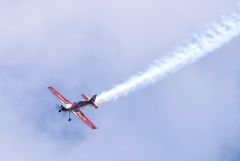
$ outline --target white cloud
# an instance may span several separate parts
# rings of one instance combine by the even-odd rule
[[[116,102],[111,102],[96,111],[89,109],[85,112],[101,129],[92,132],[82,123],[76,119],[69,125],[58,114],[53,108],[57,101],[48,92],[46,87],[53,84],[62,92],[72,100],[79,99],[80,92],[86,92],[90,95],[109,88],[114,84],[121,82],[127,77],[139,70],[166,51],[170,51],[195,31],[201,30],[207,22],[214,20],[221,15],[227,13],[234,7],[237,1],[197,1],[184,0],[176,2],[172,1],[117,1],[91,1],[86,2],[80,1],[41,1],[1,2],[0,9],[1,14],[0,41],[2,45],[0,49],[0,76],[1,113],[0,122],[1,133],[0,135],[2,160],[97,160],[163,160],[167,161],[180,160],[219,161],[219,156],[224,155],[222,148],[236,146],[231,143],[237,141],[238,127],[237,116],[238,110],[237,75],[239,67],[238,40],[224,47],[227,50],[219,50],[221,57],[214,55],[170,77],[163,80],[158,84],[131,95]],[[182,86],[189,87],[187,91],[183,91]],[[227,57],[231,54],[234,59]],[[201,123],[200,118],[205,118]]]

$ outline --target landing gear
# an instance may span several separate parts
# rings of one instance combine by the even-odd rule
[[[68,121],[70,122],[71,121],[70,112],[69,110],[69,117]]]
[[[58,112],[62,112],[61,108]]]

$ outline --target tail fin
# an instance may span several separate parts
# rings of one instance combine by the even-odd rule
[[[98,108],[96,104],[95,103],[95,102],[97,95],[94,95],[91,99],[87,96],[83,94],[82,93],[82,97],[83,97],[85,101],[89,102],[91,106],[95,107],[93,108]]]
[[[97,95],[95,95],[89,100],[91,101],[89,101],[91,105],[95,108],[99,108],[98,107],[95,103],[95,102]]]
[[[95,103],[95,102],[97,95],[94,95],[90,100],[91,103]]]

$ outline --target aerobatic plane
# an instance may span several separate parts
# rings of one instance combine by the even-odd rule
[[[92,129],[96,129],[97,127],[82,113],[80,109],[87,106],[91,106],[95,108],[99,108],[98,107],[95,103],[95,102],[97,95],[95,95],[91,98],[83,94],[81,95],[85,101],[73,102],[73,103],[68,100],[55,89],[52,87],[48,87],[52,94],[56,96],[59,101],[61,102],[61,106],[59,106],[59,112],[67,112],[69,113],[69,117],[68,121],[71,121],[70,113],[72,112],[73,114],[79,118]]]

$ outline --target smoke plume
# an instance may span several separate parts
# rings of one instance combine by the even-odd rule
[[[210,25],[208,25],[208,29],[204,32],[199,34],[195,34],[193,40],[189,42],[184,46],[179,48],[175,51],[174,51],[168,56],[158,60],[156,60],[154,64],[149,67],[149,69],[134,76],[133,76],[125,82],[116,86],[108,91],[101,93],[97,99],[97,104],[101,104],[108,101],[115,100],[122,96],[125,96],[139,88],[144,87],[157,81],[175,72],[180,69],[186,65],[190,64],[195,62],[201,58],[211,53],[240,34],[240,17],[239,13],[234,13],[229,16],[222,18],[221,22],[218,23],[214,22]]]

